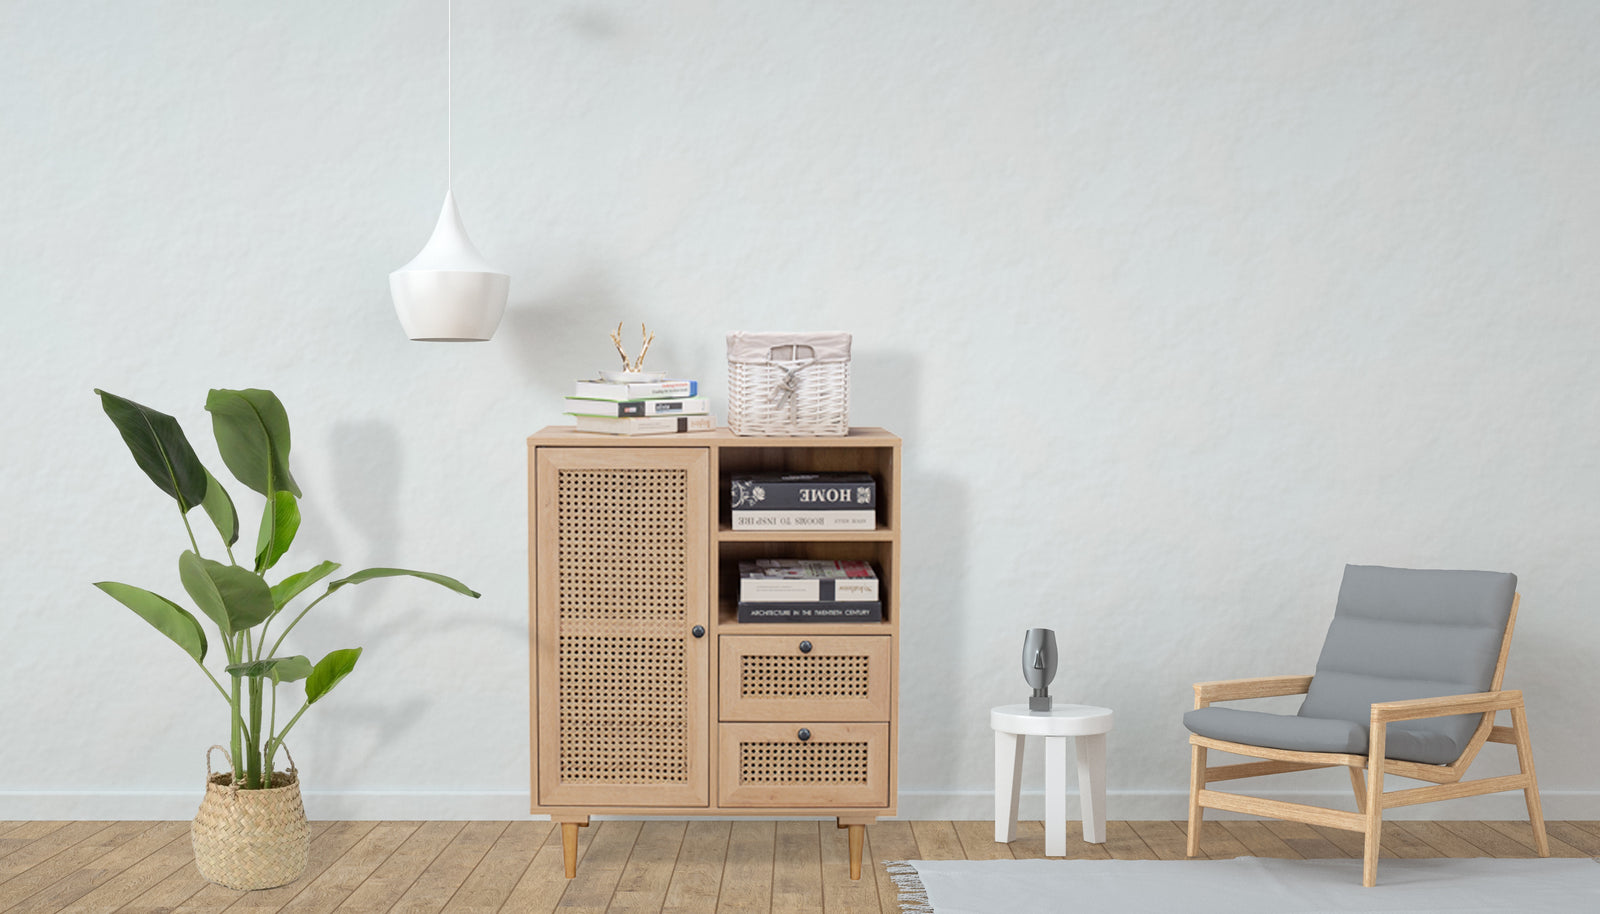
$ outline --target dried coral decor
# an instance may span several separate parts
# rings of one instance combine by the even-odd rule
[[[900,439],[880,429],[856,428],[843,437],[739,438],[726,431],[615,440],[554,426],[529,437],[532,811],[561,822],[567,877],[576,874],[577,832],[595,814],[685,816],[701,815],[828,816],[850,831],[850,876],[858,879],[865,824],[896,813],[896,778],[900,541]],[[867,623],[738,623],[735,604],[738,561],[766,557],[865,559],[875,563],[883,580],[884,621]],[[879,481],[877,529],[869,531],[733,531],[726,496],[733,474],[773,470],[869,472]]]

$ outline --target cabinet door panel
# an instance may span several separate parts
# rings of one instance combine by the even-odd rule
[[[540,805],[695,806],[709,803],[707,694],[709,638],[694,638],[691,629],[708,624],[708,452],[702,448],[538,448],[535,475],[535,546],[538,798]]]
[[[882,807],[888,801],[888,723],[825,723],[791,722],[786,723],[724,723],[719,725],[719,801],[723,807]]]

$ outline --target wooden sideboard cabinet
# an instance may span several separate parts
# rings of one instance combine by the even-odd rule
[[[551,426],[529,437],[529,483],[532,811],[561,823],[567,877],[576,873],[577,831],[593,814],[827,816],[849,831],[850,877],[858,879],[865,824],[896,813],[901,439],[879,428],[855,428],[845,437],[740,438],[726,431],[619,439]],[[883,621],[858,623],[739,623],[736,610],[738,562],[758,558],[866,559],[877,566]],[[875,478],[878,490],[876,528],[870,531],[749,531],[732,529],[728,495],[732,476],[763,471],[865,471]]]

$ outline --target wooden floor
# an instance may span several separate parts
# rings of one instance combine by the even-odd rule
[[[559,831],[546,822],[313,822],[309,867],[301,880],[281,888],[245,893],[206,883],[196,872],[186,822],[0,822],[0,912],[333,912],[546,912],[556,910],[598,912],[897,912],[895,890],[880,864],[881,860],[1035,858],[1044,855],[1041,823],[1022,822],[1019,841],[995,844],[989,821],[884,822],[868,827],[862,880],[848,880],[846,833],[829,821],[604,821],[581,830],[579,875],[569,882],[562,875]],[[1534,857],[1527,822],[1394,822],[1384,823],[1382,848],[1384,857]],[[1213,859],[1245,855],[1299,858],[1360,857],[1363,837],[1356,833],[1275,821],[1207,821],[1202,849]],[[1183,859],[1186,823],[1166,821],[1109,822],[1104,845],[1082,843],[1076,822],[1069,825],[1069,858]],[[1552,855],[1600,858],[1600,822],[1549,822]]]

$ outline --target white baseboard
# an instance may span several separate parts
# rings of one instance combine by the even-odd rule
[[[318,820],[517,820],[529,818],[529,795],[524,791],[465,790],[461,791],[309,791],[303,798],[309,817]],[[11,791],[0,791],[0,820],[180,820],[194,818],[201,796],[200,791]],[[899,820],[987,820],[993,817],[993,793],[980,790],[902,790],[899,795]],[[1519,791],[1395,809],[1385,817],[1397,819],[1470,819],[1515,820],[1527,818]],[[1107,800],[1108,818],[1120,820],[1186,819],[1186,791],[1110,791]],[[1600,790],[1542,791],[1543,812],[1549,820],[1600,820]],[[1260,792],[1257,796],[1354,810],[1352,798],[1347,791]],[[1024,790],[1019,815],[1025,820],[1043,817],[1043,792]],[[1079,817],[1076,793],[1068,796],[1068,818]],[[1249,818],[1209,810],[1207,818]]]

